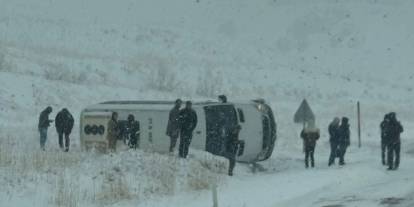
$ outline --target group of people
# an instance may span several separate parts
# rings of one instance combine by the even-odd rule
[[[387,165],[389,170],[397,170],[400,162],[400,150],[401,146],[400,135],[403,131],[403,127],[397,119],[395,111],[390,113],[386,114],[380,126],[381,132],[381,147],[382,151],[381,156],[383,165]],[[347,149],[350,145],[350,131],[349,118],[345,117],[341,119],[337,117],[329,124],[328,130],[330,138],[329,139],[331,150],[328,163],[328,166],[332,166],[337,158],[339,158],[339,166],[345,165],[345,156]],[[309,168],[309,161],[312,168],[315,167],[314,154],[316,143],[320,136],[320,130],[315,126],[314,122],[309,122],[304,128],[301,133],[301,138],[303,139],[305,156],[305,167]]]
[[[52,107],[48,106],[47,108],[42,111],[40,115],[38,124],[38,128],[40,135],[40,146],[43,151],[45,151],[45,147],[47,140],[48,129],[51,123],[55,122],[55,126],[58,136],[59,148],[66,152],[70,151],[69,150],[70,142],[70,135],[72,131],[74,124],[74,119],[70,112],[65,108],[58,112],[56,116],[54,121],[48,118],[53,111]]]
[[[108,142],[108,148],[111,152],[115,152],[116,150],[117,142],[120,137],[125,136],[127,141],[127,145],[131,148],[136,150],[139,146],[140,136],[140,126],[139,121],[135,120],[135,116],[131,114],[128,115],[126,124],[122,128],[118,118],[118,114],[117,112],[113,112],[111,116],[111,118],[108,123],[108,132],[107,136]]]
[[[192,105],[191,101],[187,101],[184,108],[181,109],[182,105],[182,101],[179,99],[177,99],[173,108],[170,110],[168,123],[166,133],[170,138],[170,145],[169,149],[170,153],[174,152],[178,139],[180,140],[179,147],[179,158],[187,158],[189,150],[193,135],[193,132],[197,125],[197,117],[196,112],[192,109]],[[231,177],[233,174],[233,170],[235,166],[236,162],[236,155],[238,151],[239,144],[239,134],[241,129],[241,125],[236,125],[227,133],[224,142],[224,155],[229,161],[229,169],[228,173]],[[227,98],[223,95],[218,96],[220,103],[227,103]]]
[[[179,147],[179,157],[183,158],[187,158],[194,131],[197,125],[198,120],[196,112],[192,108],[192,102],[188,100],[185,104],[185,108],[181,109],[182,104],[182,100],[177,99],[174,106],[171,110],[169,114],[169,118],[166,133],[170,138],[170,145],[169,150],[172,154],[176,146],[179,137],[180,140]]]

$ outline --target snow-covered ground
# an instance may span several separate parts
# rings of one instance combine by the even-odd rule
[[[47,0],[0,0],[0,187],[0,206],[192,206],[212,206],[209,185],[218,180],[219,206],[393,206],[412,206],[414,202],[414,142],[411,138],[414,116],[411,106],[414,102],[413,85],[414,75],[412,55],[414,51],[413,1],[359,0],[338,1],[316,0],[225,0],[221,1],[203,0],[117,0]],[[204,159],[196,157],[191,161],[182,163],[168,162],[171,157],[143,152],[127,152],[122,154],[102,157],[80,152],[77,129],[73,135],[72,150],[67,156],[58,152],[56,134],[52,128],[49,132],[48,153],[38,153],[38,135],[36,130],[38,114],[48,105],[54,106],[53,117],[61,107],[68,107],[75,116],[87,105],[108,100],[175,99],[213,99],[224,92],[230,100],[261,97],[266,99],[274,110],[278,125],[278,139],[273,158],[260,164],[269,170],[265,172],[253,174],[246,165],[237,165],[235,177],[230,178],[199,163]],[[380,165],[379,136],[379,125],[384,113],[395,110],[405,129],[403,136],[402,163],[399,171],[388,172]],[[323,133],[316,152],[317,169],[305,170],[302,161],[301,144],[298,134],[300,127],[292,123],[293,115],[303,98],[307,98],[313,109]],[[342,168],[327,168],[328,147],[327,126],[334,116],[347,116],[351,118],[352,145],[348,154],[348,165]],[[179,181],[177,188],[167,185],[165,190],[157,189],[164,184],[151,176],[151,170],[166,168],[161,177],[195,173],[196,178],[204,176],[212,183],[195,187]],[[114,180],[117,194],[110,200],[102,200],[99,193],[108,193],[102,185],[112,175],[100,174],[101,168],[107,169],[108,173],[123,173],[126,180]],[[356,101],[361,101],[362,109],[363,147],[358,149],[356,143]],[[168,169],[192,164],[196,166],[183,173]],[[140,170],[140,165],[150,165],[149,172]],[[59,199],[73,200],[62,204]],[[157,159],[159,167],[151,165]],[[141,189],[158,188],[147,191]]]

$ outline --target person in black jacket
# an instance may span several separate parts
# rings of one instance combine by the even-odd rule
[[[224,95],[219,95],[218,98],[219,102],[222,103],[227,103],[227,97]]]
[[[192,109],[192,104],[191,100],[186,102],[186,107],[180,111],[179,117],[181,129],[180,134],[179,156],[179,157],[184,158],[186,158],[188,154],[193,134],[193,132],[197,125],[197,116],[196,112]]]
[[[339,128],[339,154],[340,158],[339,165],[345,165],[345,161],[344,159],[346,152],[347,149],[350,145],[350,129],[349,120],[347,117],[343,117],[342,120],[342,122]]]
[[[241,126],[240,125],[236,125],[231,131],[228,136],[225,143],[226,153],[226,157],[228,158],[229,162],[229,169],[228,174],[229,176],[233,176],[233,170],[235,166],[236,162],[236,157],[239,144],[239,135],[241,128]]]
[[[74,119],[70,112],[69,113],[68,109],[64,108],[56,115],[55,121],[55,125],[59,138],[59,144],[60,148],[66,152],[70,151],[69,150],[70,140],[70,135],[74,125]],[[65,139],[65,144],[63,144],[63,135]]]
[[[330,143],[331,151],[328,165],[330,166],[335,163],[335,160],[337,156],[338,158],[339,146],[339,131],[340,119],[337,117],[336,116],[329,126],[328,131],[329,131],[330,139],[329,138]]]
[[[138,146],[139,148],[140,130],[140,126],[139,122],[135,120],[135,118],[131,113],[128,117],[128,122],[126,128],[127,128],[127,132],[129,139],[129,143],[127,144],[131,147],[129,148],[136,149]]]
[[[47,108],[42,111],[39,117],[38,129],[40,134],[40,146],[43,151],[45,150],[45,146],[47,139],[47,132],[50,125],[53,121],[49,119],[49,116],[52,111],[52,107],[48,106]]]
[[[169,114],[169,119],[166,132],[167,136],[171,137],[170,138],[170,146],[169,151],[172,152],[173,152],[177,142],[179,136],[180,130],[180,125],[179,118],[180,110],[182,103],[183,102],[179,99],[178,98],[175,102],[175,105],[171,110]]]
[[[400,154],[401,144],[400,135],[403,131],[403,127],[400,123],[396,118],[396,113],[392,111],[389,115],[389,123],[387,127],[387,139],[389,140],[388,145],[388,170],[397,170],[399,166],[400,162]],[[395,161],[394,158],[394,154],[395,156]]]
[[[380,125],[381,135],[381,153],[382,163],[383,165],[387,165],[386,152],[387,152],[388,142],[387,135],[388,131],[388,126],[390,122],[389,116],[391,115],[387,114],[384,116],[384,120],[383,120]]]

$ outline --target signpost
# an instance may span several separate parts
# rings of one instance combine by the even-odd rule
[[[304,99],[301,104],[294,116],[294,122],[297,123],[302,123],[305,128],[305,124],[312,121],[315,122],[315,116],[308,103],[306,100],[307,99]]]
[[[360,107],[360,103],[358,100],[357,104],[357,108],[358,124],[358,147],[361,148],[361,122]]]

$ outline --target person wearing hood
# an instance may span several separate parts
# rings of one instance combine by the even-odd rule
[[[329,143],[330,141],[331,152],[330,154],[328,166],[330,166],[335,163],[335,160],[337,156],[338,158],[339,144],[339,133],[340,119],[337,117],[335,117],[333,121],[330,124],[328,130],[330,136]]]
[[[54,121],[49,119],[49,115],[50,115],[52,111],[52,107],[50,106],[49,106],[41,112],[39,118],[38,128],[40,135],[40,146],[43,151],[45,151],[45,146],[47,139],[47,134],[50,124]]]
[[[309,158],[312,169],[315,165],[314,157],[314,153],[316,145],[317,140],[320,138],[320,130],[316,127],[314,122],[310,122],[302,131],[301,134],[301,138],[303,139],[305,150],[305,167],[308,168],[309,166]]]
[[[70,151],[69,150],[70,140],[70,135],[74,125],[74,119],[70,112],[69,113],[68,109],[64,108],[56,115],[55,122],[55,126],[58,134],[59,140],[59,147],[66,152]],[[65,138],[65,142],[63,144],[63,137]]]
[[[343,117],[342,120],[341,124],[339,128],[339,154],[340,158],[339,165],[345,165],[345,159],[344,159],[346,152],[347,149],[350,145],[350,129],[349,120],[347,117]]]
[[[400,134],[404,131],[403,127],[396,117],[396,113],[392,111],[389,115],[389,123],[387,127],[388,151],[388,170],[397,170],[399,167],[400,161],[400,157],[401,143]],[[395,156],[395,161],[394,159]]]

